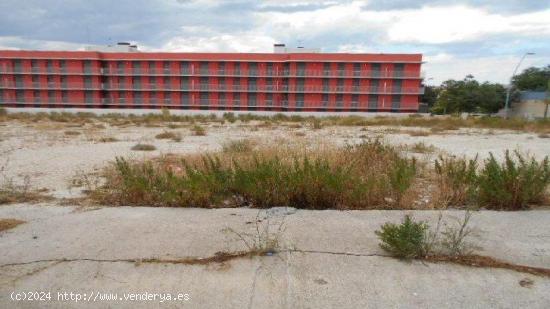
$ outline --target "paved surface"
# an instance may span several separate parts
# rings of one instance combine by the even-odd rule
[[[399,222],[405,213],[413,213],[416,218],[435,222],[438,212],[370,211],[291,211],[280,209],[270,211],[269,223],[274,231],[284,218],[284,229],[279,238],[283,247],[302,251],[284,252],[269,256],[237,259],[220,264],[193,265],[129,262],[124,260],[156,258],[160,260],[209,257],[220,251],[234,251],[246,248],[227,227],[239,233],[255,233],[257,209],[205,209],[135,208],[125,207],[96,209],[39,205],[12,205],[0,207],[0,217],[21,219],[28,222],[0,235],[0,308],[75,308],[80,307],[121,308],[162,307],[213,308],[372,308],[550,308],[550,279],[506,270],[470,268],[456,265],[398,261],[387,257],[379,247],[374,231],[387,221]],[[519,264],[550,268],[550,210],[519,212],[476,212],[472,219],[472,225],[477,231],[476,244],[481,247],[480,253]],[[190,300],[165,302],[153,301],[57,301],[58,292],[91,293],[117,293],[117,298],[124,298],[126,293],[187,293]],[[49,302],[12,302],[9,295],[15,291],[51,291],[53,300]],[[449,223],[463,215],[461,211],[445,211],[444,216]],[[532,279],[533,285],[520,287],[519,280]],[[264,228],[268,221],[264,219],[258,226]]]

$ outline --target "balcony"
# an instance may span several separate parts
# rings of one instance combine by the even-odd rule
[[[72,66],[70,67],[48,67],[50,68],[42,67],[37,67],[15,68],[0,68],[0,73],[7,74],[38,74],[53,75],[57,74],[62,75],[97,75],[101,74],[101,70],[98,68],[84,68],[79,66],[77,67]]]
[[[246,92],[255,93],[259,92],[276,93],[315,93],[370,94],[398,94],[419,95],[424,93],[424,87],[387,87],[349,86],[331,86],[309,85],[300,86],[298,85],[227,85],[205,84],[196,84],[182,85],[175,87],[149,83],[131,84],[104,83],[100,84],[92,83],[69,83],[49,82],[46,84],[28,83],[28,84],[9,81],[0,82],[0,89],[33,89],[56,90],[103,90],[126,91],[172,91],[221,92]]]

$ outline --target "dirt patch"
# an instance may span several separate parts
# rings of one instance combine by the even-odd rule
[[[494,258],[486,256],[476,255],[465,255],[463,256],[428,256],[424,258],[424,260],[437,263],[441,262],[452,263],[466,266],[484,268],[496,268],[513,270],[517,272],[526,273],[539,276],[548,277],[550,278],[550,269],[535,267],[514,264],[498,260]]]
[[[25,221],[14,219],[0,219],[0,232],[14,228],[19,225],[25,223]]]

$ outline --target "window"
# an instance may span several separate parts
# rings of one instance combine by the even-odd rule
[[[305,89],[305,79],[303,78],[300,78],[296,79],[296,91],[298,91],[303,92]]]
[[[21,72],[22,68],[21,65],[22,67],[21,61],[20,59],[16,59],[13,61],[14,71],[17,73]]]
[[[304,107],[304,94],[302,93],[298,93],[300,94],[296,94],[296,107],[300,108]]]
[[[392,95],[392,109],[396,109],[396,110],[400,108],[401,96],[402,95]]]
[[[141,92],[134,92],[134,103],[138,104],[142,104],[143,102],[143,97]]]
[[[32,60],[31,61],[31,68],[32,72],[37,73],[35,72],[39,72],[39,68],[38,61],[34,59]]]
[[[85,91],[85,102],[86,104],[90,104],[93,103],[93,93],[90,91]]]
[[[68,92],[66,91],[62,91],[62,102],[64,103],[68,103],[69,99],[68,101]]]
[[[360,89],[360,79],[353,79],[353,90],[354,92],[358,92]]]
[[[125,67],[125,63],[122,61],[117,61],[117,73],[122,74],[120,73],[124,73]]]
[[[267,93],[265,98],[265,102],[266,106],[270,107],[273,106],[273,94],[271,93]]]
[[[379,63],[372,63],[371,66],[371,73],[372,77],[380,77],[381,73],[381,64]]]
[[[55,86],[54,77],[50,75],[48,76],[47,77],[47,86],[49,87],[53,87]],[[85,77],[85,79],[90,77],[87,77],[89,76]]]
[[[156,77],[152,76],[150,76],[149,79],[149,88],[152,89],[157,89],[157,84]]]
[[[33,75],[32,78],[32,86],[36,88],[38,88],[40,86],[39,83],[39,79],[38,75]]]
[[[164,61],[163,64],[163,69],[164,73],[170,73],[170,62],[166,61]]]
[[[273,91],[274,87],[273,89],[273,78],[269,77],[267,78],[266,78],[265,82],[267,92],[268,91]]]
[[[248,79],[248,90],[252,91],[256,91],[257,89],[257,79],[253,77]]]
[[[369,108],[376,108],[378,105],[378,95],[374,94],[370,94],[368,98],[368,104]]]
[[[158,95],[156,91],[154,91],[150,93],[149,99],[150,103],[155,104],[159,103],[158,102]]]
[[[404,70],[404,66],[406,66],[402,63],[397,63],[395,64],[394,65],[394,70],[393,68],[394,73],[394,77],[403,77]]]
[[[54,91],[48,91],[48,102],[50,103],[54,103],[55,101],[55,95]]]
[[[239,78],[234,78],[233,83],[233,89],[235,90],[239,90],[241,89],[240,85],[241,83],[241,79]]]
[[[323,91],[329,91],[329,82],[330,80],[326,78],[324,79],[323,80]]]
[[[63,88],[67,88],[68,84],[67,86],[67,78],[66,76],[62,76],[60,77],[61,83],[61,87]]]
[[[329,71],[331,70],[330,63],[326,62],[323,65],[323,72],[325,76],[329,76],[331,72]]]
[[[33,98],[35,103],[40,103],[40,91],[33,91]]]
[[[338,63],[338,76],[344,76],[345,74],[344,75],[345,71],[344,73],[345,67],[345,63]]]
[[[297,65],[297,76],[305,76],[305,70],[306,64],[303,62],[298,62]]]
[[[219,93],[218,97],[219,103],[219,105],[224,106],[226,105],[226,94],[224,93]]]
[[[17,90],[16,93],[16,101],[19,102],[25,102],[25,98],[24,91],[22,90]]]
[[[135,61],[132,62],[133,73],[136,74],[141,74],[141,62]]]
[[[52,60],[47,60],[46,63],[47,72],[50,73],[54,72],[53,71],[53,64]]]
[[[326,93],[324,93],[322,97],[322,106],[324,107],[328,107],[329,103],[329,95]]]
[[[180,63],[180,74],[182,75],[186,75],[190,74],[190,67],[189,62],[183,61],[181,62]]]
[[[257,94],[255,93],[252,93],[248,94],[248,106],[251,107],[255,107],[257,103]]]
[[[221,75],[225,75],[225,62],[220,62],[218,65],[218,73]]]
[[[342,79],[338,79],[337,82],[337,91],[344,91],[344,80]]]
[[[59,62],[60,68],[62,73],[66,73],[67,70],[66,69],[67,65],[66,67],[66,61],[64,60],[59,60]]]
[[[200,62],[199,67],[201,76],[202,75],[208,75],[209,73],[209,63],[207,62]]]
[[[375,92],[375,93],[379,91],[379,81],[378,79],[374,79],[370,81],[370,92]]]
[[[149,61],[148,63],[148,67],[149,73],[156,73],[156,63],[153,61]]]
[[[219,79],[218,77],[218,89],[221,90],[225,90],[226,88],[226,79],[224,77],[220,77]]]
[[[163,79],[163,89],[171,89],[171,78],[166,76]]]
[[[254,62],[250,62],[252,63],[248,63],[248,68],[250,77],[251,76],[257,76],[258,74],[258,64]]]
[[[0,103],[3,103],[4,101],[4,92],[1,88],[0,90]]]
[[[141,78],[139,77],[134,77],[136,76],[132,77],[132,82],[134,90],[135,89],[141,89]]]
[[[199,96],[200,100],[200,105],[209,105],[209,93],[207,92],[201,92]]]
[[[339,107],[343,107],[343,94],[337,94],[336,99],[336,106]]]
[[[85,76],[84,79],[84,85],[86,89],[88,89],[92,88],[92,78],[89,76]]]
[[[92,68],[92,64],[91,60],[84,60],[83,64],[84,68],[84,73],[91,73]],[[48,72],[50,71],[48,68]]]
[[[233,97],[234,106],[240,106],[240,93],[235,93],[234,92]]]
[[[188,105],[190,102],[189,93],[185,92],[183,93],[182,93],[180,98],[182,106],[183,105]]]
[[[126,101],[126,93],[123,91],[119,91],[118,96],[119,102],[121,103],[125,103]]]
[[[180,80],[180,86],[182,90],[189,90],[189,77],[182,77]]]
[[[240,69],[240,63],[234,63],[234,75],[239,75],[241,74]]]
[[[393,91],[391,92],[396,93],[401,93],[402,89],[402,80],[393,80]]]
[[[19,88],[19,87],[23,87],[23,77],[19,75],[16,75],[15,78],[15,86]]]
[[[353,66],[353,75],[356,76],[360,76],[361,66],[361,64],[359,63],[354,63]]]
[[[119,77],[119,88],[123,88],[122,89],[126,88],[126,78],[124,77]]]
[[[358,108],[359,99],[359,95],[357,94],[353,94],[352,97],[351,106],[354,108]]]
[[[267,63],[266,72],[268,76],[272,76],[273,74],[273,63]]]
[[[208,90],[209,80],[209,78],[207,77],[201,77],[200,80],[200,90]]]

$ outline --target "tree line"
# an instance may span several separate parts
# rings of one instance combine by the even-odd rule
[[[467,75],[463,80],[450,80],[444,81],[440,86],[425,86],[425,92],[421,101],[427,103],[432,113],[439,114],[449,114],[465,112],[472,113],[495,113],[504,107],[507,89],[503,84],[486,82],[480,83],[471,75]],[[541,68],[531,67],[526,69],[521,73],[512,78],[511,102],[519,101],[519,91],[546,91],[550,92],[550,65]]]

